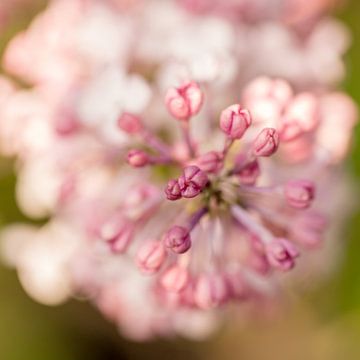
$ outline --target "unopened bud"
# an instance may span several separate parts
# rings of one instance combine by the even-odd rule
[[[279,138],[278,134],[276,130],[272,128],[264,128],[259,134],[254,141],[252,145],[252,151],[255,156],[266,157],[273,155],[277,151],[279,144]]]
[[[197,83],[193,82],[189,82],[177,88],[170,88],[167,92],[165,98],[165,103],[169,112],[173,116],[177,119],[186,121],[192,116],[196,115],[200,111],[203,101],[203,93]]]
[[[232,139],[240,139],[244,134],[247,129],[251,124],[251,116],[248,110],[242,109],[240,105],[236,104],[230,106],[224,110],[221,114],[220,121],[220,127],[227,136]]]
[[[312,181],[304,180],[292,180],[287,183],[284,190],[285,196],[288,203],[293,207],[299,209],[304,209],[308,208],[311,204],[315,196],[315,187]]]
[[[149,162],[149,157],[147,153],[141,150],[135,149],[131,150],[130,150],[127,156],[127,161],[131,166],[136,167],[142,167],[146,166]]]
[[[190,249],[191,245],[191,238],[188,229],[185,228],[181,226],[173,226],[165,235],[164,242],[166,247],[170,249],[174,252],[180,254],[184,253]]]

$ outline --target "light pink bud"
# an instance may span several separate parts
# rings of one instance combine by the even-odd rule
[[[165,246],[170,249],[174,252],[180,254],[184,253],[190,249],[191,245],[191,239],[189,231],[185,227],[179,226],[173,226],[165,235],[164,240]]]
[[[62,112],[61,110],[59,115],[55,120],[55,130],[57,134],[61,136],[65,136],[73,134],[78,130],[79,130],[80,126],[79,122],[75,115],[68,111],[64,110]]]
[[[304,180],[292,180],[287,183],[284,190],[285,196],[288,203],[293,207],[299,209],[304,209],[308,208],[311,204],[315,196],[315,187],[312,181]]]
[[[140,247],[137,253],[136,257],[136,261],[137,265],[144,273],[151,274],[156,273],[160,268],[164,262],[166,258],[166,252],[162,243],[158,241],[152,241],[144,244]]]
[[[179,295],[181,296],[180,298],[181,304],[192,308],[195,306],[194,295],[196,280],[189,276],[189,278],[185,287],[184,287]]]
[[[169,181],[165,190],[165,193],[168,200],[170,200],[174,201],[179,199],[182,198],[181,191],[180,187],[177,180],[175,180],[173,179]]]
[[[128,113],[124,112],[119,118],[118,121],[118,125],[120,129],[129,134],[135,134],[140,132],[143,128],[143,126],[139,117],[135,115]]]
[[[114,215],[105,222],[103,224],[99,230],[99,237],[108,243],[112,251],[117,253],[121,253],[125,252],[133,237],[134,229],[131,223],[125,220],[124,218]]]
[[[260,238],[254,235],[251,235],[250,239],[250,248],[248,252],[248,255],[246,259],[246,265],[258,273],[262,275],[266,275],[270,270],[270,266],[265,254],[265,250],[264,245]]]
[[[323,237],[323,233],[326,227],[327,223],[327,219],[323,215],[316,212],[311,211],[311,212],[302,213],[301,216],[297,216],[293,222],[290,231],[290,236],[296,241],[309,248],[316,247],[322,243]]]
[[[141,150],[135,149],[131,150],[130,150],[127,156],[127,161],[131,166],[136,167],[142,167],[146,166],[149,162],[149,157],[147,153]]]
[[[198,158],[197,163],[200,169],[205,172],[210,173],[215,173],[219,172],[222,168],[223,167],[223,163],[222,154],[218,152],[214,151],[211,151],[203,155]]]
[[[244,91],[243,96],[246,101],[250,101],[258,99],[271,99],[278,104],[281,108],[287,105],[287,104],[291,99],[293,95],[293,92],[290,86],[287,82],[280,79],[273,79],[265,76],[261,76],[256,78],[249,83],[246,87]]]
[[[287,240],[282,238],[276,238],[270,243],[266,245],[265,249],[267,258],[271,266],[278,269],[283,271],[287,271],[293,268],[295,264],[295,260],[299,255],[297,248],[293,244]]]
[[[178,179],[178,183],[180,187],[182,196],[186,198],[192,198],[198,195],[204,189],[208,182],[208,178],[205,172],[198,167],[193,165],[184,168],[182,176]]]
[[[203,101],[203,93],[197,83],[193,82],[189,82],[177,88],[170,88],[167,92],[165,98],[165,103],[170,114],[179,120],[189,120],[190,117],[196,115],[200,111]]]
[[[220,121],[220,127],[227,136],[232,139],[240,139],[244,134],[247,129],[251,124],[251,116],[249,111],[241,108],[240,104],[236,104],[230,106],[224,110],[221,114]]]
[[[239,179],[241,184],[246,185],[254,185],[260,175],[260,168],[257,160],[256,160],[249,163],[245,166],[242,169],[242,170],[237,173],[237,175]]]
[[[234,272],[226,274],[226,278],[229,288],[229,293],[234,299],[241,300],[246,299],[249,295],[249,286],[244,278],[240,272]]]
[[[248,84],[244,90],[242,97],[245,105],[251,112],[254,122],[265,124],[269,126],[275,126],[278,122],[286,106],[291,99],[293,95],[292,89],[288,83],[282,80],[262,76],[255,79]]]
[[[277,151],[279,144],[279,138],[278,134],[276,130],[272,128],[264,128],[258,135],[254,141],[252,145],[252,151],[255,156],[267,157],[273,155]]]
[[[165,271],[160,280],[161,285],[168,291],[173,292],[179,292],[184,289],[187,284],[188,284],[189,278],[189,274],[187,270],[185,268],[178,265],[174,265],[166,270]]]
[[[319,108],[318,99],[313,95],[309,93],[303,93],[296,96],[289,105],[281,121],[280,126],[280,133],[282,141],[290,141],[305,133],[309,132],[316,128],[318,124],[319,120]]]
[[[246,154],[241,153],[236,157],[235,164],[234,173],[239,179],[241,184],[246,185],[254,185],[260,175],[260,169],[259,164],[257,159],[249,162],[248,163]]]
[[[265,275],[269,273],[270,267],[269,263],[266,256],[263,254],[255,252],[251,252],[248,257],[246,261],[246,265],[253,270],[258,273],[262,275]]]
[[[198,279],[195,286],[194,295],[195,304],[202,309],[210,309],[218,306],[224,303],[228,299],[229,295],[229,290],[228,285],[225,279],[222,275],[212,274],[214,275],[201,275]]]
[[[139,184],[141,185],[136,185],[132,187],[128,191],[124,200],[124,204],[125,208],[135,208],[144,204],[144,203],[156,198],[160,195],[160,191],[156,186],[149,184]]]

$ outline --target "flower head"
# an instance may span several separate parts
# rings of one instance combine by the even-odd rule
[[[53,1],[29,28],[10,41],[4,60],[5,70],[31,86],[25,90],[18,87],[0,77],[0,147],[2,152],[17,159],[18,182],[16,190],[20,208],[29,216],[51,219],[40,231],[21,229],[7,237],[5,249],[8,263],[16,267],[26,290],[38,300],[48,304],[59,302],[75,293],[88,297],[108,319],[115,322],[127,336],[141,340],[157,335],[180,333],[187,336],[204,337],[214,328],[221,313],[214,310],[231,302],[259,302],[278,289],[276,278],[285,270],[291,278],[292,267],[311,266],[306,253],[315,250],[326,240],[327,216],[336,206],[323,201],[331,190],[332,169],[345,157],[357,117],[356,104],[344,94],[328,90],[344,76],[342,57],[348,43],[347,33],[337,22],[323,15],[330,1],[279,0],[234,1],[178,0],[158,1],[86,0]]]

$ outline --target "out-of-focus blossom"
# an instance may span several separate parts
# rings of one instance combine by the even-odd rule
[[[0,4],[0,32],[6,28],[10,22],[11,18],[23,7],[25,7],[31,5],[32,1],[30,0],[2,0]]]
[[[283,272],[312,267],[308,259],[320,247],[324,233],[335,209],[326,201],[333,188],[334,170],[346,154],[357,117],[356,107],[348,95],[328,89],[343,77],[342,56],[348,45],[348,35],[341,25],[327,16],[331,1],[308,2],[296,0],[268,1],[262,0],[196,1],[54,0],[33,22],[28,29],[10,41],[3,60],[5,69],[31,85],[31,89],[20,89],[5,78],[0,79],[0,148],[3,153],[16,158],[18,204],[32,218],[51,218],[40,230],[30,227],[11,227],[3,232],[3,256],[9,264],[17,268],[21,282],[28,293],[41,303],[54,304],[76,295],[86,296],[129,337],[142,340],[158,335],[179,334],[194,338],[205,337],[221,323],[221,308],[232,302],[258,305],[276,295],[283,278],[301,278],[301,270],[291,277]]]

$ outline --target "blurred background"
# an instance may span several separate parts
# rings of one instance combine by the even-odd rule
[[[142,343],[132,343],[120,337],[115,327],[102,318],[100,314],[87,303],[73,300],[60,307],[52,308],[35,303],[26,295],[18,281],[15,271],[0,267],[1,294],[0,299],[0,358],[9,360],[16,359],[40,360],[45,359],[148,359],[241,359],[353,359],[360,358],[360,212],[358,208],[348,219],[343,228],[341,241],[346,242],[346,254],[338,271],[331,279],[324,282],[311,292],[307,292],[276,320],[263,321],[245,325],[230,324],[208,341],[194,343],[181,340],[173,340]],[[342,87],[360,104],[360,41],[360,2],[356,0],[349,0],[346,5],[336,15],[346,23],[353,35],[353,44],[346,57],[347,69],[347,77]],[[15,178],[10,160],[0,158],[0,226],[25,219],[16,206],[14,196]],[[29,0],[26,4],[10,15],[2,19],[3,26],[0,32],[0,52],[2,52],[8,41],[16,32],[27,27],[33,16],[47,4],[44,0]],[[355,140],[351,154],[346,164],[359,191],[360,189],[360,128],[355,133]]]

